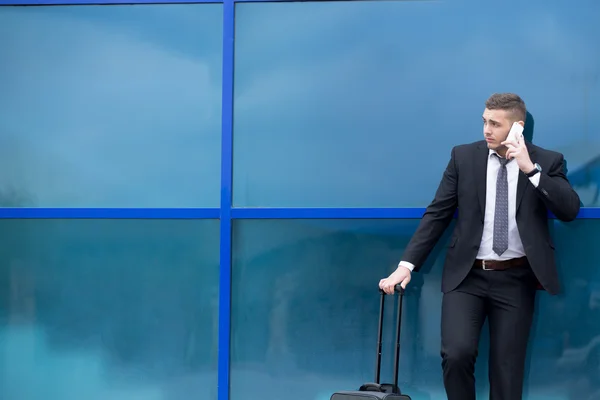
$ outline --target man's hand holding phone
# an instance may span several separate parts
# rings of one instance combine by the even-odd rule
[[[535,167],[530,158],[523,135],[523,126],[516,122],[512,126],[506,140],[501,144],[507,147],[507,151],[505,157],[508,159],[515,159],[521,171],[526,172],[526,173],[532,171]]]
[[[509,143],[513,143],[513,142],[518,145],[519,144],[523,141],[523,133],[524,127],[520,124],[518,122],[514,122],[507,136],[506,141],[502,144]]]

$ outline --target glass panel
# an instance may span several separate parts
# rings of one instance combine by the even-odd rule
[[[215,207],[219,205],[222,36],[222,5],[217,4],[179,5],[8,7],[0,7],[0,46],[3,55],[0,70],[0,206],[69,207]]]
[[[191,398],[216,399],[217,381],[217,350],[219,251],[219,220],[0,220],[3,241],[0,245],[0,399],[57,400],[182,400]]]
[[[231,393],[231,400],[262,399],[266,388],[286,395],[289,400],[328,400],[332,392],[342,389],[356,389],[362,382],[373,381],[379,301],[377,286],[379,280],[394,268],[420,220],[237,220],[234,227]],[[600,276],[598,269],[600,254],[597,244],[600,220],[578,220],[570,224],[551,222],[565,292],[557,297],[540,292],[537,313],[533,329],[525,394],[525,400],[551,400],[591,399],[600,393]],[[422,273],[414,274],[404,304],[400,373],[401,387],[415,400],[446,400],[443,390],[440,353],[441,273],[450,229],[433,252]],[[385,324],[382,377],[386,382],[392,380],[394,308],[391,297],[388,302]],[[476,375],[481,398],[487,398],[488,325],[483,331]]]
[[[481,121],[485,101],[493,92],[515,91],[523,97],[535,121],[534,143],[564,153],[569,163],[569,171],[586,206],[600,206],[600,133],[600,81],[600,53],[598,49],[600,1],[582,0],[577,2],[533,0],[525,2],[514,0],[505,1],[499,14],[497,3],[468,0],[433,2],[424,1],[249,3],[236,5],[234,193],[234,205],[242,207],[425,207],[431,200],[454,145],[483,139]]]

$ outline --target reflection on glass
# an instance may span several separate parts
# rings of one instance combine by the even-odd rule
[[[373,381],[376,343],[378,301],[377,282],[394,268],[418,224],[419,220],[239,220],[234,226],[231,392],[231,400],[261,399],[267,387],[282,393],[290,400],[327,400],[334,390],[357,388],[363,381]],[[538,307],[533,329],[524,400],[566,400],[593,399],[600,394],[600,254],[597,244],[598,220],[579,220],[569,224],[553,222],[552,231],[556,245],[564,292],[554,297],[542,292],[538,296]],[[415,400],[446,400],[442,384],[440,350],[441,272],[450,229],[432,254],[422,273],[414,274],[406,297],[403,322],[400,373],[401,387]],[[393,301],[388,299],[383,356],[383,380],[392,380],[394,317]],[[488,330],[485,326],[475,375],[481,398],[487,398]]]
[[[82,400],[183,400],[191,398],[216,399],[217,377],[217,360],[219,220],[170,221],[165,220],[0,220],[3,241],[0,246],[0,398],[10,400]]]
[[[586,206],[599,206],[598,189],[600,182],[600,57],[596,38],[600,35],[600,1],[580,0],[574,8],[570,2],[504,1],[500,17],[496,4],[468,0],[440,2],[423,1],[254,3],[236,5],[234,156],[234,202],[235,206],[320,207],[422,207],[430,202],[454,145],[482,139],[481,114],[488,95],[502,90],[521,93],[535,120],[534,143],[564,153],[569,163],[569,171]]]
[[[2,53],[0,74],[0,206],[71,207],[214,207],[219,205],[222,32],[222,4],[188,4],[184,5],[10,7],[0,7],[0,46]]]

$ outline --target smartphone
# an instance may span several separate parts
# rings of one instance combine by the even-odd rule
[[[518,143],[520,143],[523,138],[523,133],[522,135],[524,128],[519,123],[515,122],[514,122],[509,132],[507,137],[507,141],[514,141]]]

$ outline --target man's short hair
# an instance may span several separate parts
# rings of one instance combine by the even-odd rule
[[[485,108],[492,110],[504,110],[510,113],[513,121],[526,121],[526,107],[524,101],[517,94],[509,93],[493,93],[487,100],[485,104]]]

